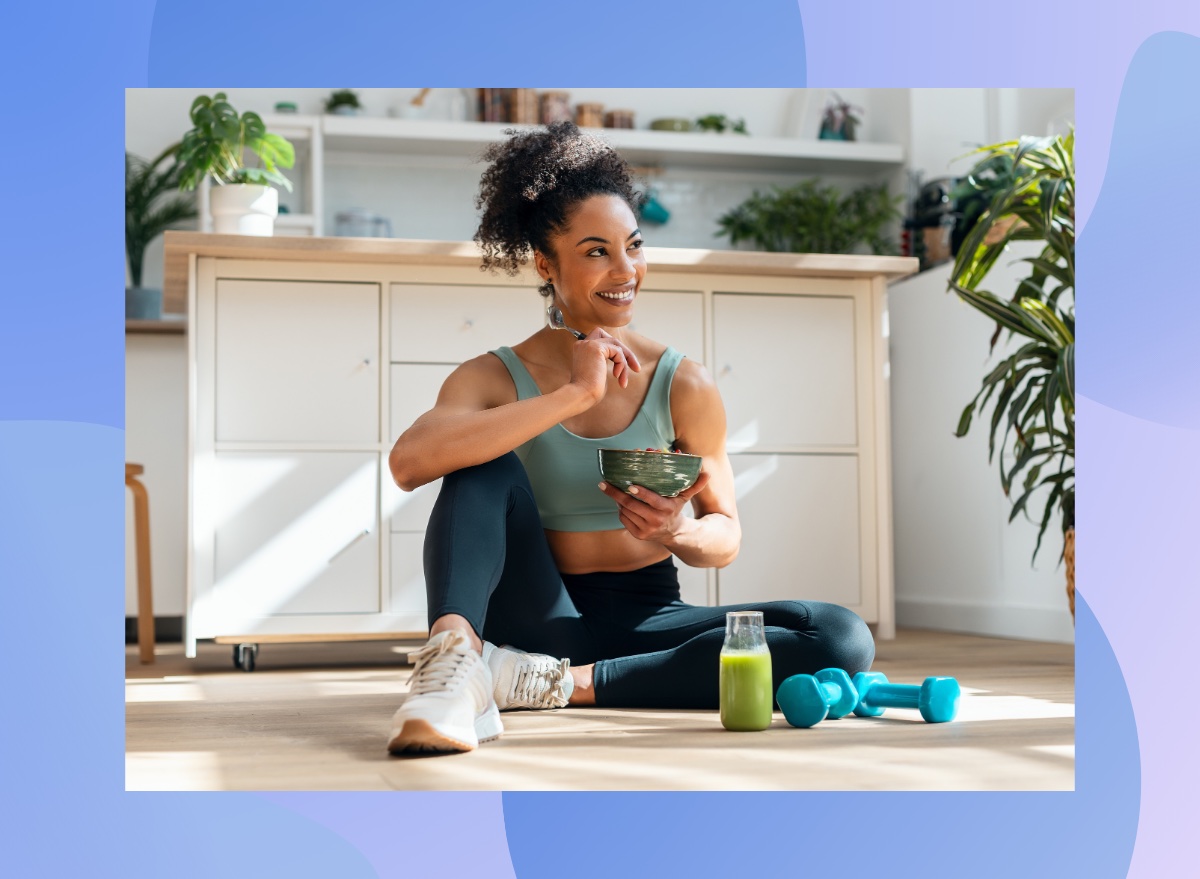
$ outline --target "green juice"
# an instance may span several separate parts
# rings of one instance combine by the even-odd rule
[[[760,652],[738,651],[723,651],[720,655],[720,715],[722,724],[727,730],[740,731],[764,730],[770,726],[773,706],[772,670],[770,653],[764,650]]]

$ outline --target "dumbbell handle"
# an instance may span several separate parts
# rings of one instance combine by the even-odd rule
[[[868,706],[888,708],[902,708],[915,709],[919,707],[921,685],[886,683],[872,683],[862,695],[862,702]]]

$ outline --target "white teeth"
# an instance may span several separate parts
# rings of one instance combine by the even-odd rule
[[[626,291],[621,293],[599,292],[598,295],[611,300],[616,300],[620,301],[632,299],[633,297],[633,291]]]

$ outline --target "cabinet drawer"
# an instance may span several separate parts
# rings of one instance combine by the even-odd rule
[[[457,368],[457,364],[392,364],[390,368],[389,379],[390,411],[389,440],[392,444],[418,417],[431,409],[435,405],[440,388],[450,374]]]
[[[379,284],[364,284],[220,279],[216,284],[215,440],[239,442],[321,442],[378,443],[379,345]]]
[[[629,326],[631,330],[681,351],[690,359],[701,363],[705,360],[704,338],[703,295],[698,292],[660,291],[642,289],[634,306],[634,317]]]
[[[238,632],[238,621],[285,614],[360,613],[380,611],[377,510],[379,454],[363,452],[218,452],[212,468],[211,503],[215,525],[212,590],[197,598],[206,618],[227,632]]]
[[[709,605],[707,590],[707,573],[708,569],[691,567],[676,559],[674,563],[677,569],[680,588],[681,598],[685,603],[701,606]]]
[[[450,364],[393,364],[390,368],[390,443],[394,442],[420,415],[432,408],[436,401],[438,391],[445,379],[456,367]],[[390,531],[419,531],[423,533],[442,481],[438,479],[411,492],[404,492],[389,478],[384,482],[383,499],[384,514],[390,519]]]
[[[850,455],[785,455],[743,454],[730,456],[735,478],[738,511],[743,533],[740,555],[731,565],[718,571],[718,599],[720,604],[787,599],[807,599],[833,602],[857,609],[863,605],[860,553],[858,458]]]
[[[427,602],[423,572],[423,534],[404,533],[391,535],[390,558],[390,613],[395,614],[406,614],[419,615],[423,622],[427,612]]]
[[[392,284],[390,290],[390,356],[392,361],[440,363],[460,363],[498,347],[515,345],[545,325],[545,300],[532,289],[524,287]]]
[[[856,445],[855,302],[850,297],[829,297],[714,294],[714,374],[726,408],[730,451],[785,448],[809,445]]]
[[[383,510],[390,523],[388,528],[392,532],[419,532],[423,534],[442,485],[442,479],[435,480],[410,492],[403,491],[389,478],[385,480],[383,492]]]

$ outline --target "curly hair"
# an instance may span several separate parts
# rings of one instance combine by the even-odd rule
[[[570,213],[580,201],[597,194],[610,194],[622,198],[636,215],[638,202],[627,163],[608,143],[580,130],[573,122],[563,121],[533,130],[506,129],[509,139],[488,146],[481,158],[490,164],[483,173],[475,206],[483,212],[474,240],[483,248],[482,272],[503,269],[510,275],[516,275],[535,249],[553,258],[549,237],[565,228]],[[544,296],[553,295],[552,283],[546,282],[538,290]]]

